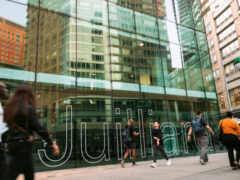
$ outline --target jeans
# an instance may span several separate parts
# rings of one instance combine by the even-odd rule
[[[234,163],[235,159],[237,162],[239,162],[240,156],[240,142],[237,136],[232,134],[223,134],[222,137],[222,142],[228,151],[228,155],[231,168],[232,167],[236,166],[234,164]],[[233,152],[234,148],[237,152],[237,156],[236,159],[234,158],[234,154]]]
[[[5,178],[7,167],[7,165],[5,153],[5,148],[3,144],[1,142],[0,145],[0,177],[1,175],[0,179],[3,179],[4,180]]]
[[[25,180],[33,180],[34,178],[34,171],[33,162],[32,153],[18,153],[14,154],[11,154],[8,167],[7,174],[7,180],[15,180],[18,176],[20,174],[24,174],[25,178]]]
[[[208,144],[208,136],[204,135],[203,135],[199,137],[196,137],[196,139],[200,147],[200,153],[201,151],[200,158],[201,159],[203,159],[206,163],[208,160],[207,152]]]
[[[154,144],[153,145],[153,159],[154,163],[156,163],[157,157],[157,151],[160,151],[163,155],[166,160],[168,160],[169,159],[165,152],[164,147],[163,145],[156,146],[158,145]]]

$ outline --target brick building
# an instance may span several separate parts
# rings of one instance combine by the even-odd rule
[[[12,65],[21,67],[22,66],[23,66],[24,55],[25,47],[24,48],[26,32],[25,31],[25,27],[13,22],[1,17],[0,18],[0,63],[5,65],[11,67]]]

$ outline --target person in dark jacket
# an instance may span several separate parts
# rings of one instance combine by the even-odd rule
[[[15,93],[7,104],[5,110],[4,116],[4,120],[7,124],[9,128],[8,147],[10,155],[6,179],[9,180],[15,180],[19,174],[24,174],[26,180],[34,180],[34,170],[32,154],[33,136],[34,131],[43,138],[53,149],[53,155],[59,155],[59,149],[55,142],[53,142],[48,133],[46,129],[41,126],[35,109],[36,107],[36,102],[32,87],[27,84],[20,84],[16,89]]]
[[[130,149],[132,153],[132,166],[136,166],[136,161],[135,163],[136,157],[136,144],[134,140],[135,135],[136,136],[139,136],[139,133],[137,133],[133,125],[135,120],[131,119],[127,122],[129,123],[125,126],[125,130],[129,129],[129,133],[131,138],[131,142],[129,142],[126,144],[124,144],[125,149],[126,147],[126,153],[125,151],[124,157],[121,161],[121,167],[124,168],[125,166],[125,162],[127,158],[130,153]]]
[[[152,162],[151,167],[155,168],[158,166],[156,165],[157,159],[157,151],[160,151],[163,155],[164,157],[167,161],[167,165],[169,166],[171,165],[171,161],[168,157],[164,149],[164,147],[162,137],[162,132],[158,122],[154,122],[154,128],[152,132],[153,144],[153,164]]]
[[[7,130],[7,126],[6,125],[3,121],[3,109],[2,105],[1,100],[3,100],[8,98],[8,91],[5,84],[4,84],[0,82],[0,177],[1,175],[0,179],[5,179],[5,177],[7,166],[6,158],[5,153],[5,147],[3,143],[2,144],[2,139],[1,137],[3,133]]]

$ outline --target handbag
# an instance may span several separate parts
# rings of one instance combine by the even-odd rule
[[[218,130],[215,135],[215,139],[221,142],[222,141],[222,137],[223,133],[222,127],[223,119]]]

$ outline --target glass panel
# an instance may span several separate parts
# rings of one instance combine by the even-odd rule
[[[52,1],[46,0],[40,0],[40,7],[44,10],[48,10],[52,12],[50,13],[61,13],[69,16],[76,17],[76,0],[67,0],[69,1],[63,0],[50,0]],[[31,4],[39,4],[35,2],[38,0],[30,0]]]
[[[137,12],[135,12],[136,24],[136,32],[139,34],[143,34],[154,38],[158,38],[158,33],[156,21],[156,18],[155,18],[151,16],[147,15]]]
[[[195,25],[195,29],[200,31],[205,32],[204,22],[203,21],[201,9],[201,4],[199,0],[193,0],[192,3],[192,13]]]
[[[78,19],[90,21],[92,23],[98,25],[108,25],[108,23],[107,16],[108,18],[107,11],[107,2],[104,0],[77,0],[77,13],[78,11],[77,17]],[[72,9],[73,11],[75,10],[73,9]]]
[[[84,80],[88,80],[93,83],[89,78],[92,80],[110,80],[110,64],[109,60],[108,37],[108,32],[106,27],[100,26],[86,22],[82,21],[78,21],[77,46],[77,55],[76,50],[72,49],[71,53],[77,57],[77,66],[76,64],[77,72],[77,77],[81,78],[78,80],[79,86],[83,85],[81,77],[86,79]],[[99,85],[95,87],[88,87],[90,88],[103,88],[101,89],[109,88],[109,82],[106,81],[102,83],[102,87]],[[94,81],[97,82],[101,81]]]
[[[24,82],[31,84],[34,82],[35,76],[35,69],[30,70],[25,67],[26,59],[25,51],[26,47],[26,38],[27,12],[28,7],[22,4],[18,4],[8,1],[4,0],[0,2],[0,81],[2,81],[8,85],[11,93],[14,91],[15,87]],[[35,51],[32,51],[32,58],[31,62],[34,66],[35,62]],[[32,46],[36,46],[33,43]]]
[[[136,43],[135,36],[136,35],[125,32],[119,31],[112,29],[110,29],[111,55],[111,60],[112,64],[111,66],[112,76],[112,80],[115,82],[138,83],[137,73],[135,69],[134,50],[136,46]],[[125,86],[125,88],[129,88],[129,91],[132,87],[134,89],[131,90],[138,91],[140,90],[135,86],[137,85],[132,85],[131,87],[130,83],[129,86]],[[118,84],[113,84],[113,88],[114,90],[115,86],[119,88],[123,88],[124,84],[120,84],[116,83]]]
[[[186,96],[185,85],[182,66],[182,55],[180,51],[180,47],[179,46],[163,42],[161,42],[162,59],[163,63],[163,68],[165,83],[166,89],[166,93],[168,94],[182,96]],[[181,68],[175,68],[176,65],[180,67]],[[170,47],[172,46],[173,48]]]
[[[199,50],[208,52],[208,45],[206,37],[207,36],[203,33],[196,31],[197,41],[197,43]]]
[[[111,27],[113,27],[130,31],[135,31],[134,24],[133,10],[128,9],[120,6],[118,6],[112,3],[109,3],[109,22]]]
[[[190,5],[189,4],[189,0],[175,0],[175,8],[177,19],[177,23],[187,27],[194,28],[194,22],[193,18],[192,9]]]
[[[141,91],[144,92],[151,92],[150,88],[152,88],[153,92],[160,93],[158,94],[162,94],[164,93],[164,89],[163,88],[159,88],[154,90],[154,86],[164,87],[163,76],[162,68],[161,53],[160,48],[159,41],[152,39],[140,36],[137,36],[137,42],[138,46],[136,48],[136,53],[135,57],[136,61],[136,68],[139,78],[139,82],[142,86],[141,87]]]
[[[204,87],[201,69],[201,65],[200,65],[198,53],[196,50],[187,48],[183,48],[183,52],[184,62],[185,72],[186,84],[188,92],[188,96],[198,98],[205,98]]]
[[[216,92],[215,83],[213,77],[213,75],[211,65],[210,58],[208,54],[204,55],[206,56],[201,57],[202,71],[204,82],[206,94],[207,98],[214,99],[216,100],[217,98],[215,93],[213,92]]]
[[[167,21],[163,20],[159,20],[159,25],[160,39],[163,40],[168,41],[172,43],[180,45],[179,35],[178,32],[177,25],[174,23]]]
[[[75,97],[76,95],[74,87],[76,87],[76,70],[75,66],[76,58],[74,50],[76,46],[75,36],[76,22],[75,20],[65,14],[70,12],[72,2],[50,1],[42,1],[40,12],[39,24],[34,24],[39,20],[34,18],[33,19],[36,9],[28,10],[28,21],[27,32],[33,32],[28,34],[27,43],[27,52],[33,52],[38,50],[37,65],[37,88],[36,95],[38,104],[37,105],[39,113],[42,115],[42,124],[51,132],[54,139],[59,145],[61,152],[60,157],[53,156],[51,152],[51,147],[44,142],[36,144],[36,153],[38,149],[45,149],[46,154],[41,151],[39,154],[38,169],[47,170],[49,166],[54,166],[56,162],[64,164],[60,168],[74,167],[75,162],[73,148],[73,141],[72,130],[73,128],[72,117],[75,112]],[[34,67],[31,63],[31,54],[27,54],[26,62],[29,62],[27,66],[28,69],[34,69]],[[68,164],[64,163],[64,158],[72,159]],[[52,8],[56,11],[62,11],[61,15],[53,11],[48,10]],[[38,45],[36,46],[31,46],[32,43]],[[36,40],[37,34],[35,33],[39,33]]]
[[[171,1],[167,0],[158,0],[157,2],[156,0],[157,13],[158,17],[162,19],[165,19],[171,22],[177,22],[177,23],[187,27],[194,28],[194,23],[192,13],[192,9],[189,4],[189,0],[175,0]]]
[[[142,12],[146,14],[155,15],[156,10],[155,9],[155,5],[154,1],[150,0],[108,0],[110,1],[120,5],[123,6],[133,9],[137,11]]]
[[[179,25],[178,28],[180,40],[182,46],[187,46],[193,48],[197,48],[197,43],[195,34],[194,30],[189,29]]]
[[[165,19],[172,22],[176,22],[176,18],[175,15],[176,13],[174,8],[175,4],[175,1],[164,0],[162,1],[157,1],[157,14],[158,14],[160,18]]]

